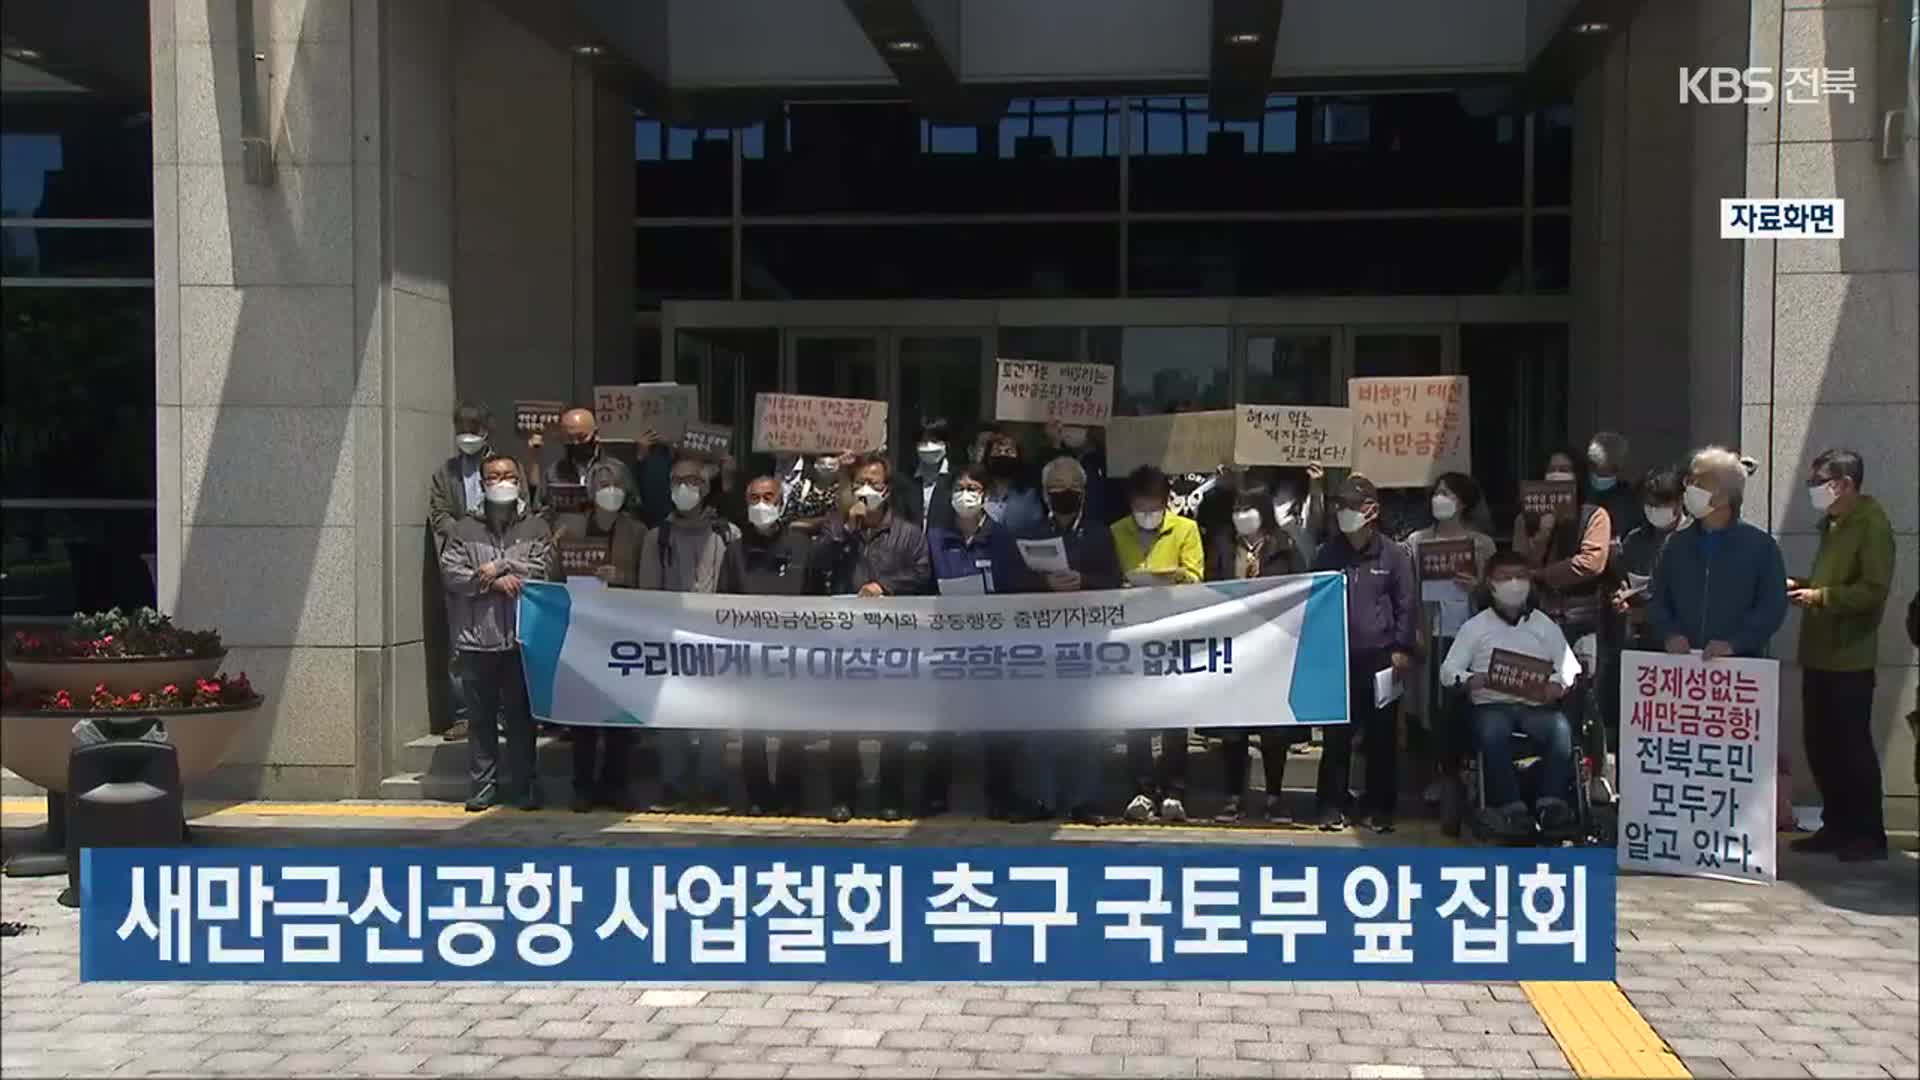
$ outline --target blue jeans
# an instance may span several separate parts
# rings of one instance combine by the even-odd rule
[[[1515,704],[1474,705],[1471,720],[1476,748],[1481,752],[1487,805],[1496,809],[1522,802],[1515,762],[1514,733],[1524,734],[1534,751],[1542,756],[1541,796],[1564,800],[1571,789],[1573,764],[1573,737],[1570,722],[1556,707]]]
[[[1065,812],[1082,807],[1092,807],[1098,802],[1101,792],[1107,733],[1076,732],[1036,732],[1022,737],[1020,748],[1020,787],[1024,798],[1058,812]]]

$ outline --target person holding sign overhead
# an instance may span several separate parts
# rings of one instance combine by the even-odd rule
[[[1174,491],[1167,475],[1154,465],[1141,465],[1128,480],[1129,516],[1113,522],[1111,532],[1118,563],[1128,585],[1141,586],[1188,584],[1203,581],[1206,567],[1204,547],[1198,526],[1193,520],[1170,511]],[[1160,757],[1156,763],[1152,751],[1153,730],[1143,729],[1128,734],[1128,760],[1136,791],[1125,811],[1128,820],[1143,821],[1156,816],[1165,821],[1185,821],[1188,729],[1171,728],[1160,731]]]
[[[1581,674],[1582,668],[1560,628],[1536,607],[1530,568],[1524,555],[1504,551],[1491,558],[1487,570],[1492,606],[1469,619],[1459,630],[1441,665],[1441,685],[1467,690],[1472,703],[1472,732],[1482,758],[1486,796],[1480,819],[1490,834],[1509,838],[1532,837],[1536,821],[1542,835],[1562,832],[1575,821],[1568,798],[1574,781],[1573,728],[1557,704]],[[1514,736],[1523,734],[1542,757],[1540,792],[1531,814],[1522,796],[1514,760]]]
[[[526,438],[532,458],[528,480],[537,501],[550,485],[588,485],[593,468],[601,462],[618,460],[607,453],[600,442],[596,417],[591,409],[575,407],[562,414],[559,426],[563,443],[563,452],[544,484],[538,462],[539,453],[544,445],[544,434],[535,431]],[[634,475],[628,470],[625,481],[628,502],[624,509],[637,512],[644,507]],[[644,435],[636,445],[639,462],[646,462],[651,446],[649,439]]]

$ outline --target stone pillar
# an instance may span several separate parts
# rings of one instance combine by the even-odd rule
[[[1883,504],[1897,533],[1895,576],[1881,635],[1875,721],[1891,815],[1910,826],[1915,816],[1914,746],[1903,718],[1916,699],[1916,657],[1904,633],[1904,613],[1920,579],[1920,492],[1914,473],[1920,457],[1920,290],[1920,229],[1916,229],[1916,164],[1920,157],[1909,112],[1904,154],[1897,162],[1878,158],[1882,110],[1904,103],[1880,99],[1877,36],[1889,32],[1906,42],[1909,27],[1879,28],[1876,5],[1752,0],[1753,66],[1854,70],[1854,101],[1832,94],[1817,104],[1779,102],[1755,112],[1748,131],[1748,193],[1757,196],[1844,198],[1848,230],[1844,241],[1747,241],[1740,371],[1741,445],[1763,464],[1748,498],[1745,516],[1779,536],[1790,572],[1806,572],[1817,545],[1816,516],[1807,501],[1803,479],[1814,456],[1831,446],[1854,448],[1867,459],[1866,490]],[[1793,665],[1800,619],[1796,612],[1775,645],[1784,660],[1782,744],[1794,754],[1797,797],[1811,801],[1815,793],[1802,756],[1799,670]]]
[[[248,672],[270,701],[205,792],[311,798],[372,794],[390,765],[389,737],[425,709],[421,611],[426,476],[447,453],[453,386],[450,280],[452,185],[447,0],[256,0],[253,9],[274,159],[271,185],[249,184],[240,166],[241,63],[233,0],[152,0],[158,532],[161,603],[185,625],[219,627],[233,650],[227,667]]]

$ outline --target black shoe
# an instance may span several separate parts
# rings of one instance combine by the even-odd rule
[[[1102,826],[1108,824],[1110,819],[1091,805],[1083,804],[1073,808],[1070,812],[1070,818],[1076,824],[1090,826]]]
[[[441,734],[442,741],[449,742],[463,741],[468,738],[469,726],[466,721],[460,720],[453,723]]]
[[[1284,798],[1276,795],[1267,796],[1265,816],[1268,823],[1279,825],[1292,825],[1294,822],[1291,814],[1287,811]]]
[[[1564,803],[1556,801],[1545,803],[1537,808],[1536,820],[1541,834],[1558,834],[1568,829],[1574,824],[1574,816],[1571,809]]]
[[[1790,841],[1789,847],[1795,852],[1820,854],[1835,852],[1846,846],[1847,842],[1844,836],[1835,830],[1823,827],[1811,835]]]
[[[1888,846],[1883,842],[1877,842],[1870,840],[1857,840],[1848,842],[1836,850],[1839,862],[1848,863],[1875,862],[1888,860],[1889,855]]]
[[[826,816],[828,822],[836,824],[843,824],[849,822],[853,816],[850,806],[844,803],[837,803],[831,807]]]
[[[499,800],[496,789],[491,786],[473,794],[464,804],[465,811],[471,813],[483,812],[496,806]]]
[[[544,805],[544,795],[540,788],[536,786],[531,788],[515,802],[519,809],[530,812],[542,809]]]
[[[571,798],[570,807],[574,813],[589,813],[594,807],[594,800],[590,794],[580,791],[576,791]]]
[[[1214,817],[1215,823],[1232,824],[1240,822],[1243,816],[1242,800],[1237,795],[1229,798],[1221,810]]]
[[[1349,822],[1344,812],[1337,808],[1324,811],[1319,817],[1318,826],[1319,830],[1331,832],[1340,831],[1348,828]]]
[[[1394,833],[1395,825],[1392,815],[1383,813],[1375,813],[1368,816],[1365,821],[1366,827],[1378,834],[1384,835]]]
[[[897,807],[891,806],[887,806],[880,809],[877,816],[879,820],[886,822],[896,822],[902,820],[903,816],[902,811]]]

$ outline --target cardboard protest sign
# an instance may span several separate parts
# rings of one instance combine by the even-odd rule
[[[1351,455],[1352,435],[1351,412],[1348,408],[1275,405],[1240,405],[1235,449],[1235,464],[1282,466],[1305,465],[1316,462],[1328,467],[1347,467]]]
[[[1567,524],[1573,522],[1577,504],[1577,494],[1574,481],[1522,481],[1521,486],[1521,507],[1524,512],[1537,517],[1542,514],[1551,513],[1558,523]]]
[[[1110,475],[1122,476],[1143,464],[1152,464],[1169,473],[1211,472],[1222,464],[1233,464],[1239,412],[1230,409],[1143,417],[1114,417],[1108,422],[1106,444]]]
[[[689,421],[697,419],[697,387],[671,383],[650,383],[631,386],[596,386],[595,391],[595,412],[599,436],[603,441],[637,441],[646,431],[651,431],[668,443],[677,443]]]
[[[1445,471],[1471,471],[1469,379],[1464,376],[1357,378],[1349,380],[1349,404],[1352,415],[1353,441],[1351,468],[1381,487],[1426,487]]]
[[[611,565],[610,537],[565,537],[558,540],[555,545],[563,576],[594,576],[601,567]]]
[[[1097,426],[1106,424],[1110,418],[1114,385],[1114,368],[1104,364],[1050,362],[1001,358],[998,363],[995,418],[1005,421],[1060,422],[1068,425]]]
[[[887,402],[771,393],[756,394],[753,451],[758,452],[797,452],[801,453],[864,452],[882,449],[887,441],[888,409]]]
[[[677,445],[681,448],[715,456],[730,453],[733,441],[733,429],[729,426],[712,424],[701,421],[689,421]]]
[[[1450,581],[1460,574],[1473,574],[1476,569],[1475,541],[1470,536],[1455,539],[1428,539],[1420,541],[1417,547],[1418,574],[1421,581]]]
[[[585,483],[564,483],[554,482],[546,485],[542,493],[546,507],[561,513],[577,513],[586,512],[590,507],[590,493]]]
[[[1621,722],[1618,866],[1670,874],[1766,882],[1776,879],[1776,833],[1778,813],[1778,660],[1726,658],[1707,662],[1699,652],[1683,655],[1628,650],[1621,653]]]
[[[535,434],[546,435],[558,430],[560,418],[566,407],[560,401],[515,401],[515,433],[523,439]]]
[[[1487,683],[1490,689],[1538,703],[1549,701],[1548,689],[1554,670],[1553,664],[1548,660],[1508,650],[1496,648],[1492,652],[1488,662]]]

